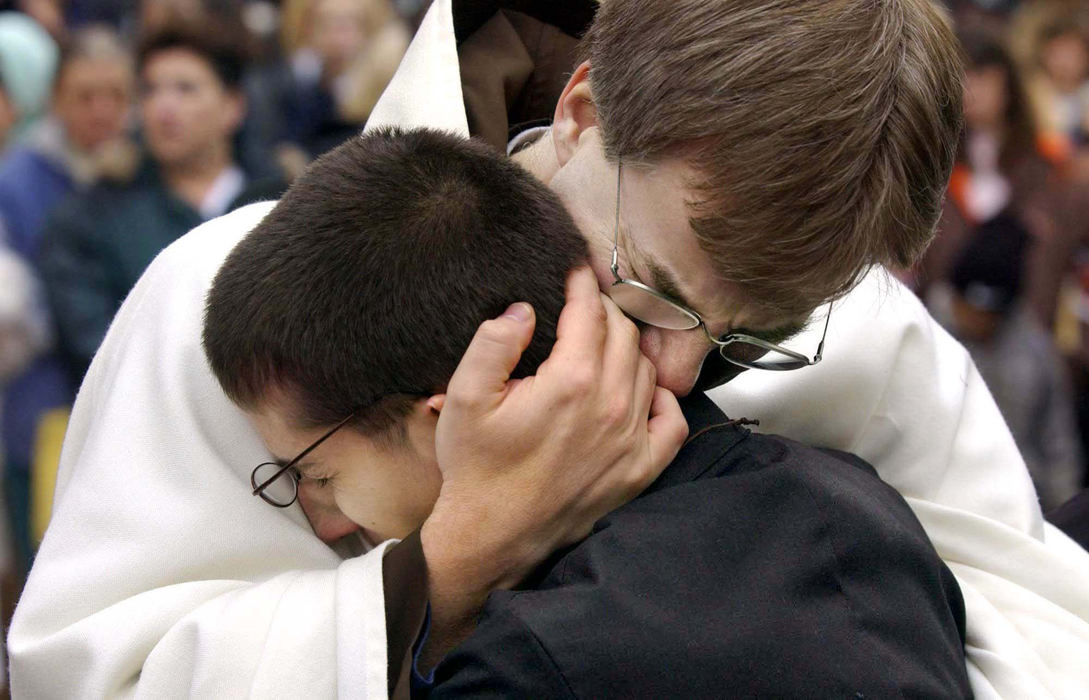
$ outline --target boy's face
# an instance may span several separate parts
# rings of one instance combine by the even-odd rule
[[[372,543],[406,536],[421,525],[430,513],[439,494],[441,475],[435,458],[434,431],[437,418],[422,400],[404,422],[406,435],[404,440],[378,440],[367,437],[347,426],[335,433],[307,456],[299,466],[299,499],[317,535],[326,542],[332,542],[360,527]],[[300,429],[292,418],[295,413],[287,399],[277,396],[267,400],[261,408],[247,412],[264,443],[276,460],[286,463],[311,445],[326,432],[327,428]]]

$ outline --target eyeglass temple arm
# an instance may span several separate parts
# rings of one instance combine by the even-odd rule
[[[622,160],[618,158],[618,170],[615,209],[614,236],[614,243],[611,260],[611,269],[617,282],[620,282],[618,259],[618,245],[620,209],[620,192],[622,168]]]
[[[816,364],[822,360],[826,336],[829,325],[833,302],[829,302],[828,310],[826,316],[825,326],[822,334],[822,338],[818,346],[817,352],[811,364]]]
[[[259,485],[253,490],[252,495],[257,495],[289,469],[297,464],[347,423],[356,417],[356,412],[353,412],[330,429],[316,441],[293,459],[282,467],[272,476]]]

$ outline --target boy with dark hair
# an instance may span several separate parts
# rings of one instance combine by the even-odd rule
[[[589,538],[547,564],[531,579],[538,590],[492,596],[476,633],[438,670],[439,695],[552,696],[566,692],[587,697],[713,696],[744,691],[783,696],[855,693],[878,696],[906,692],[947,697],[970,695],[963,657],[963,603],[957,586],[903,500],[862,461],[847,454],[818,451],[782,438],[749,434],[702,397],[690,397],[684,407],[694,436],[648,492],[599,523]],[[556,196],[520,168],[480,144],[433,132],[382,131],[348,142],[320,159],[227,258],[208,296],[203,342],[213,370],[228,396],[246,410],[275,459],[253,471],[252,487],[274,506],[290,505],[299,487],[330,490],[337,507],[360,525],[371,542],[407,537],[424,523],[444,484],[434,451],[444,393],[480,323],[502,312],[513,299],[529,300],[537,312],[537,331],[511,376],[536,374],[555,341],[566,275],[587,258],[586,244]],[[451,616],[432,601],[432,628],[423,643],[422,664],[437,658],[469,628],[440,627]],[[396,679],[399,659],[391,659],[390,680]]]

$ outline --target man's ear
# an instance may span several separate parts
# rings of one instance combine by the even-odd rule
[[[590,62],[583,62],[576,69],[567,83],[556,105],[551,132],[558,162],[561,168],[573,157],[582,136],[587,130],[598,125],[596,108],[593,102],[589,78]]]
[[[437,415],[440,414],[445,402],[445,394],[437,394],[432,396],[427,400],[426,405],[431,412]]]

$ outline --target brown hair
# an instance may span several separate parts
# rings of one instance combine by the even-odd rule
[[[154,56],[171,49],[183,49],[199,56],[208,63],[226,90],[240,90],[249,53],[245,44],[245,36],[237,27],[225,22],[219,25],[214,32],[196,22],[176,20],[164,24],[142,38],[137,51],[137,68],[142,73],[147,64]]]
[[[1000,40],[985,33],[977,32],[965,32],[960,37],[969,72],[998,67],[1003,72],[1007,97],[1007,106],[1003,116],[1006,132],[1000,155],[1000,164],[1007,174],[1024,160],[1037,157],[1037,129],[1029,100],[1017,66]],[[966,162],[966,133],[959,144],[958,161]]]
[[[872,264],[910,267],[931,239],[951,170],[961,123],[961,66],[955,38],[944,13],[929,0],[675,0],[668,2],[609,0],[602,4],[587,36],[585,52],[590,64],[590,82],[609,157],[647,163],[681,155],[697,169],[690,223],[723,280],[736,284],[758,305],[775,312],[798,315],[850,290]]]

